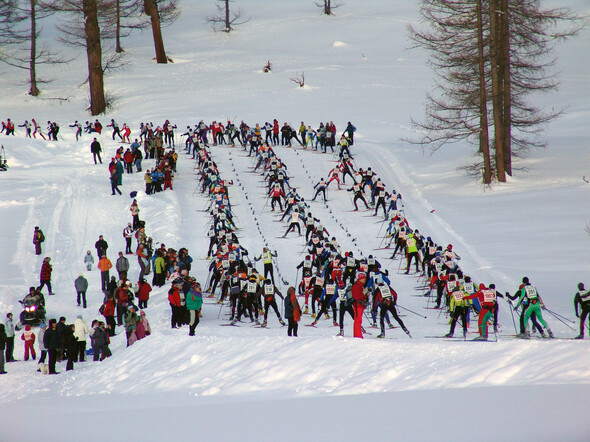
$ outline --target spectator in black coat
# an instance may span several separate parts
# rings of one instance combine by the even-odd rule
[[[49,367],[49,374],[58,374],[55,369],[57,360],[57,353],[59,346],[59,340],[57,330],[57,324],[55,319],[50,319],[49,323],[49,327],[45,332],[43,340],[45,348],[47,348],[49,359],[48,363]]]
[[[71,324],[66,327],[64,333],[64,345],[66,350],[68,362],[67,361],[66,371],[73,370],[74,368],[74,363],[77,359],[78,353],[78,339],[74,336],[75,324]]]
[[[6,345],[7,337],[5,332],[5,328],[4,324],[0,323],[0,374],[6,374],[5,367],[4,368],[5,363],[4,352]]]

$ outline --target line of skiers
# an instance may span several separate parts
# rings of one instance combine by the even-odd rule
[[[436,289],[435,309],[441,308],[442,299],[450,315],[450,330],[446,337],[452,337],[458,320],[462,320],[464,334],[466,336],[472,310],[478,314],[479,340],[487,340],[488,336],[487,324],[492,320],[495,333],[498,328],[498,298],[503,298],[510,302],[517,300],[513,310],[520,309],[520,331],[518,336],[524,338],[530,337],[529,320],[541,336],[553,337],[553,333],[543,318],[542,311],[545,307],[535,287],[524,277],[523,282],[514,295],[498,293],[493,283],[488,285],[473,282],[470,276],[464,276],[458,264],[460,256],[454,252],[451,243],[444,250],[429,237],[425,238],[418,230],[411,229],[403,211],[403,203],[397,208],[402,198],[394,189],[390,193],[385,190],[386,186],[369,167],[365,172],[360,168],[356,174],[361,176],[360,183],[356,183],[355,177],[351,174],[355,184],[348,190],[354,192],[353,206],[358,210],[357,201],[363,201],[367,209],[374,208],[373,216],[377,215],[380,206],[383,210],[384,217],[388,222],[386,233],[382,240],[383,249],[388,249],[395,244],[391,259],[394,259],[399,251],[405,256],[405,274],[410,273],[412,261],[414,262],[416,273],[428,278],[428,283],[424,286],[429,290],[424,294],[430,298],[431,292]],[[331,181],[336,180],[340,186],[338,175],[346,176],[344,170],[354,170],[352,163],[346,164],[349,159],[345,157],[340,159],[340,164],[329,172],[330,181],[323,180],[316,184],[315,199],[322,190],[325,198],[325,190]],[[575,305],[577,316],[578,306],[590,305],[590,294],[584,291],[582,282]],[[582,309],[579,338],[583,338],[585,316]],[[365,186],[370,190],[371,200],[369,205],[365,198]],[[584,298],[588,304],[582,304]]]
[[[260,327],[267,327],[269,309],[273,309],[280,324],[285,325],[276,301],[277,296],[284,300],[284,296],[275,284],[275,278],[272,261],[277,254],[265,247],[260,255],[252,258],[254,262],[262,260],[264,265],[264,276],[258,272],[249,256],[249,252],[241,245],[235,232],[237,228],[229,199],[228,186],[234,184],[222,179],[217,167],[205,145],[198,142],[192,147],[197,151],[196,157],[199,172],[200,190],[209,199],[208,211],[211,216],[208,234],[210,241],[207,258],[211,258],[207,288],[208,297],[215,298],[215,290],[220,287],[219,305],[228,297],[231,306],[230,323],[234,325],[244,317],[249,317],[251,322]],[[297,334],[296,325],[290,324],[290,334]],[[264,317],[261,324],[260,316]]]
[[[214,121],[208,125],[202,120],[193,127],[189,125],[181,136],[185,137],[185,147],[190,155],[192,146],[198,143],[208,147],[210,142],[213,146],[226,144],[235,147],[237,142],[243,147],[261,145],[264,141],[267,145],[291,147],[293,139],[305,149],[309,148],[315,150],[320,149],[325,153],[328,146],[333,152],[336,145],[336,127],[332,121],[320,124],[317,130],[302,122],[297,130],[285,121],[281,127],[277,119],[273,119],[272,123],[267,121],[263,124],[257,123],[251,126],[242,121],[238,126],[228,120],[226,125],[220,122]],[[356,129],[349,121],[343,134],[351,146],[354,142],[354,133]]]

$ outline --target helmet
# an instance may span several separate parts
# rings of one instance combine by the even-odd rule
[[[578,289],[580,290],[584,290],[584,285],[581,281],[578,285]]]
[[[529,282],[529,278],[525,276],[524,278],[523,276],[522,283],[524,284],[528,284]]]

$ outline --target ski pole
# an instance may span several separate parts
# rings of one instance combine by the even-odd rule
[[[510,312],[511,314],[512,319],[515,331],[515,334],[518,334],[518,332],[515,321],[514,316],[514,314],[512,306],[510,302],[505,298],[504,298],[507,303],[508,303]],[[508,294],[507,292],[506,295]]]
[[[576,321],[568,319],[568,318],[561,315],[557,313],[546,308],[544,309],[549,312],[551,314],[555,316],[563,319],[569,322],[573,323],[577,322]]]
[[[398,304],[395,304],[400,308],[416,315],[425,319],[427,319],[427,316],[424,316],[414,311],[404,307]]]
[[[378,233],[377,237],[379,237],[381,234],[381,232],[385,223],[381,223],[381,226]]]
[[[270,198],[271,197],[267,197],[263,206],[259,214],[259,216],[261,215],[265,208]]]
[[[295,283],[295,289],[297,286],[298,278],[299,268],[297,268]]]
[[[220,303],[220,307],[217,318],[218,320],[220,317],[220,315],[223,307],[223,303],[224,302]]]
[[[575,331],[575,329],[574,329],[568,324],[558,316],[554,314],[554,313],[547,309],[544,309],[549,313],[553,316],[553,317],[561,322],[573,331]]]

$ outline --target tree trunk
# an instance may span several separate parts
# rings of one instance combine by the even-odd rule
[[[501,66],[503,90],[503,133],[504,137],[503,141],[505,170],[508,175],[512,177],[511,148],[511,140],[512,142],[511,129],[512,124],[511,117],[511,110],[512,106],[511,97],[511,87],[510,50],[510,29],[508,11],[508,0],[501,0],[501,5],[500,34],[502,38],[501,53],[499,60]]]
[[[102,53],[100,37],[100,30],[98,22],[97,0],[83,0],[83,6],[85,22],[85,33],[88,63],[90,94],[90,107],[92,115],[97,115],[103,113],[106,108],[104,92],[102,60]]]
[[[116,47],[115,49],[116,53],[122,53],[123,51],[120,42],[121,17],[120,0],[116,0]]]
[[[476,12],[477,16],[477,34],[478,48],[479,82],[479,107],[480,119],[479,142],[479,149],[483,156],[484,167],[483,176],[483,184],[491,184],[491,163],[489,145],[488,118],[487,117],[487,91],[485,75],[484,40],[483,30],[482,9],[482,0],[477,0]]]
[[[492,80],[492,98],[494,126],[494,137],[496,153],[495,159],[496,167],[496,174],[499,182],[505,182],[506,180],[504,157],[504,150],[503,111],[502,100],[503,96],[501,89],[499,70],[499,46],[501,37],[498,25],[498,0],[489,0],[490,30],[490,68]]]
[[[229,0],[225,0],[225,29],[228,34],[231,30],[230,17]]]
[[[331,9],[331,0],[324,0],[325,8],[324,7],[324,12],[326,15],[330,15],[332,14]]]
[[[167,63],[167,59],[164,47],[161,30],[159,13],[158,10],[156,0],[144,0],[144,9],[146,14],[150,16],[156,55],[156,59],[157,63]]]
[[[29,67],[30,81],[30,89],[29,94],[33,96],[38,96],[40,92],[37,86],[36,75],[36,8],[36,4],[37,0],[30,0],[30,15],[31,19],[30,50]]]

